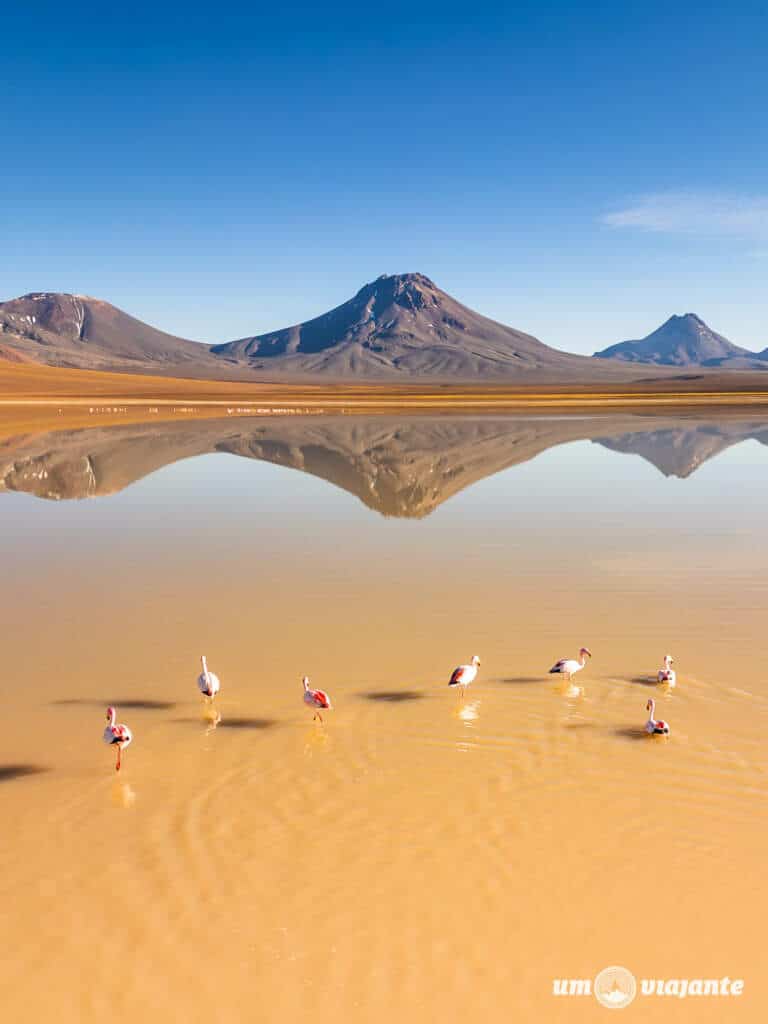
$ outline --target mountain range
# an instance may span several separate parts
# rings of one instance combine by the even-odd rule
[[[140,373],[214,380],[324,379],[405,382],[410,380],[574,383],[626,381],[639,371],[630,364],[642,364],[660,376],[675,368],[768,369],[768,350],[756,354],[735,345],[709,328],[696,314],[674,316],[645,339],[618,343],[589,357],[561,351],[518,329],[498,323],[459,303],[420,273],[379,276],[348,301],[319,317],[273,332],[210,345],[167,334],[96,298],[43,291],[0,303],[0,359],[82,369]]]

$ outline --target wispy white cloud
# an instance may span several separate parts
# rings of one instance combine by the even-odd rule
[[[743,195],[705,192],[676,191],[653,193],[638,197],[623,207],[603,215],[602,222],[616,229],[626,228],[658,233],[757,238],[768,238],[768,195]]]

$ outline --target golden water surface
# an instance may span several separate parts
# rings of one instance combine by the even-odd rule
[[[738,418],[712,422],[625,416],[617,419],[324,419],[137,426],[14,435],[0,442],[2,713],[0,717],[0,1018],[10,1022],[240,1022],[593,1021],[609,1013],[591,997],[555,997],[553,978],[588,978],[617,963],[641,978],[740,978],[746,984],[740,997],[637,997],[627,1020],[764,1021],[768,1012],[764,946],[768,693],[766,646],[768,421]],[[135,734],[118,775],[101,735],[109,702]],[[585,644],[594,654],[572,696],[546,670]],[[205,708],[194,684],[202,652],[222,681],[217,721]],[[301,700],[301,675],[330,692],[335,707],[318,726]],[[476,653],[483,659],[478,679],[463,699],[445,685],[453,667]],[[668,740],[642,734],[651,694],[672,730]],[[679,683],[671,694],[650,683],[667,651],[675,656]]]

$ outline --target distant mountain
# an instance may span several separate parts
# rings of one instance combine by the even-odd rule
[[[733,361],[744,363],[731,368],[753,369],[762,367],[762,355],[758,355],[736,345],[723,336],[714,331],[696,314],[688,313],[681,316],[673,315],[660,327],[643,339],[625,341],[611,346],[594,354],[597,358],[666,366],[717,366],[730,369]]]
[[[555,350],[530,335],[487,318],[459,303],[420,273],[383,276],[366,285],[349,301],[314,319],[280,330],[214,346],[212,351],[221,357],[247,363],[258,370],[291,374],[370,379],[418,377],[459,381],[519,378],[537,371],[566,380],[575,373],[585,380],[594,375],[594,364],[587,358]]]
[[[152,370],[160,374],[166,369],[176,372],[197,368],[203,372],[207,367],[212,371],[221,365],[210,354],[207,346],[167,334],[132,317],[107,302],[84,296],[59,293],[41,292],[0,303],[0,343],[6,351],[14,351],[31,360],[54,366],[109,370]]]

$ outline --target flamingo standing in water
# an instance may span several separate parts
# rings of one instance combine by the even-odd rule
[[[461,665],[454,669],[449,681],[449,686],[454,687],[459,687],[461,693],[465,692],[466,688],[475,680],[478,670],[478,666],[481,664],[479,656],[474,655],[469,664]]]
[[[587,656],[592,657],[591,653],[588,648],[582,647],[579,652],[579,659],[560,659],[549,671],[550,674],[564,674],[568,683],[574,674],[582,670],[585,666]]]
[[[319,689],[310,689],[310,679],[305,676],[302,681],[304,688],[303,701],[314,710],[313,720],[318,719],[322,722],[323,720],[320,711],[333,709],[329,695],[325,692]]]
[[[119,771],[121,766],[121,756],[122,750],[132,742],[132,733],[128,726],[121,724],[116,724],[116,709],[111,706],[107,708],[106,716],[109,723],[105,729],[103,735],[104,742],[117,747],[117,752],[116,771]]]
[[[645,708],[649,711],[649,718],[645,726],[645,731],[650,734],[661,735],[667,735],[671,732],[668,724],[662,720],[654,720],[655,702],[653,699],[649,699]]]
[[[197,680],[198,687],[203,695],[208,698],[213,699],[220,690],[220,681],[218,676],[208,670],[206,656],[201,656],[202,671]]]
[[[674,660],[672,656],[668,654],[663,658],[663,667],[658,671],[658,683],[666,683],[670,688],[676,686],[676,672],[671,666]]]

